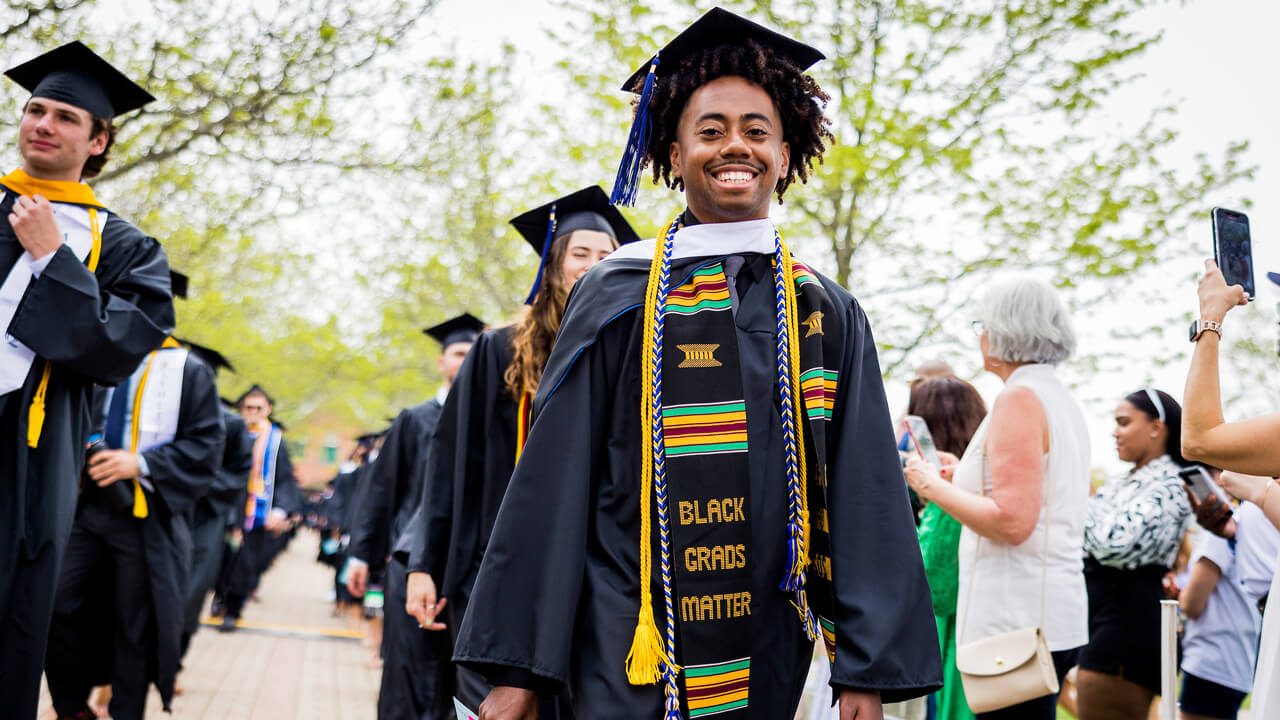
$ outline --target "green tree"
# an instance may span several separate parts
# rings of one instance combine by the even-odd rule
[[[1204,197],[1253,172],[1242,163],[1244,143],[1228,144],[1219,159],[1200,157],[1194,173],[1174,173],[1164,159],[1177,135],[1171,128],[1175,107],[1156,107],[1130,127],[1099,127],[1100,111],[1107,99],[1126,90],[1136,76],[1130,62],[1160,40],[1159,32],[1138,31],[1142,0],[1026,0],[1019,2],[936,0],[737,0],[723,5],[818,46],[829,58],[811,71],[832,97],[827,109],[838,141],[806,187],[792,188],[781,211],[791,243],[874,310],[885,372],[897,371],[915,349],[958,337],[955,314],[995,269],[1049,267],[1075,303],[1085,307],[1120,291],[1124,283],[1089,283],[1089,278],[1116,279],[1192,248],[1175,243]],[[563,4],[579,19],[556,37],[567,49],[570,81],[600,99],[596,112],[609,122],[615,158],[629,117],[616,83],[697,15],[694,0],[672,0],[643,7],[604,0],[569,0]]]

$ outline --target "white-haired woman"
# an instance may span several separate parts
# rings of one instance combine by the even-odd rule
[[[957,620],[957,647],[1022,627],[1040,627],[1052,654],[1060,683],[1088,639],[1086,586],[1082,572],[1083,531],[1089,486],[1089,443],[1084,416],[1078,404],[1057,376],[1054,367],[1071,355],[1077,345],[1070,319],[1054,288],[1030,277],[999,281],[980,299],[976,323],[985,369],[999,376],[1006,384],[954,470],[952,482],[944,481],[937,469],[917,458],[908,463],[907,480],[922,498],[937,505],[962,523]],[[1009,718],[1053,720],[1057,694],[1048,695],[976,716],[980,719]]]

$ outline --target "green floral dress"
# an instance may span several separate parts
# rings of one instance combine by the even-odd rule
[[[956,618],[958,587],[958,549],[962,525],[935,504],[931,503],[924,508],[918,535],[925,568],[931,591],[944,668],[944,686],[937,694],[937,720],[965,720],[974,718],[965,698],[960,674],[956,667]]]

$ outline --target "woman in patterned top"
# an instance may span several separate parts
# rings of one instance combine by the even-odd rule
[[[1192,511],[1177,471],[1186,463],[1181,454],[1181,407],[1169,394],[1148,387],[1127,396],[1115,410],[1116,428],[1113,434],[1120,459],[1134,464],[1128,472],[1105,483],[1089,501],[1084,537],[1085,573],[1089,598],[1089,642],[1080,656],[1078,682],[1080,720],[1145,718],[1153,697],[1160,691],[1159,600],[1163,598],[1162,579],[1173,562]]]

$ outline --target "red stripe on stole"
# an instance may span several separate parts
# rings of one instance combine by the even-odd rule
[[[723,290],[727,291],[727,283],[722,280],[719,281],[698,283],[691,286],[685,286],[679,289],[670,290],[668,294],[668,299],[690,299],[701,293],[714,292],[719,290]]]
[[[676,427],[664,426],[664,435],[670,437],[679,437],[691,435],[715,434],[739,431],[745,432],[747,428],[746,421],[719,424],[694,426],[684,426]]]
[[[748,688],[750,679],[744,678],[727,683],[697,688],[687,687],[687,695],[690,701],[710,696],[717,696],[730,692]]]

